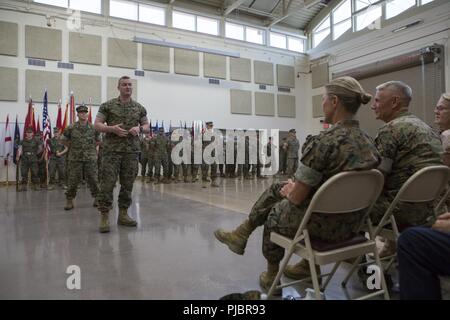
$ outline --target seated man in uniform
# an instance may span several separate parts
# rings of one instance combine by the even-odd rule
[[[322,105],[327,123],[333,124],[333,127],[308,140],[308,144],[305,148],[294,179],[283,183],[274,183],[262,194],[252,208],[249,216],[236,230],[229,232],[219,229],[215,231],[215,237],[221,242],[227,245],[230,250],[238,254],[243,254],[250,234],[259,226],[264,225],[263,244],[263,253],[267,261],[267,270],[260,275],[260,284],[263,289],[268,290],[273,282],[279,269],[279,263],[284,255],[284,249],[270,241],[270,233],[274,231],[289,237],[294,236],[305,213],[314,192],[329,178],[343,171],[364,170],[369,170],[377,167],[381,161],[379,155],[369,136],[360,129],[358,121],[354,120],[355,115],[360,106],[369,102],[371,98],[356,80],[350,77],[343,77],[334,80],[325,87],[326,91],[323,97]],[[352,236],[358,231],[364,212],[359,212],[340,215],[312,215],[308,229],[312,238],[328,241],[339,241],[347,239]],[[307,265],[301,259],[300,263],[290,268],[294,271]],[[278,290],[275,294],[280,294],[282,290]]]
[[[371,217],[374,224],[378,223],[401,187],[409,177],[424,167],[442,164],[442,147],[438,136],[429,125],[408,111],[409,105],[412,98],[412,89],[404,83],[399,81],[392,81],[379,85],[376,89],[376,93],[372,108],[376,117],[386,123],[379,130],[374,143],[383,158],[379,168],[385,176],[385,184],[381,195],[371,213]],[[433,203],[422,204],[401,202],[394,211],[395,218],[400,230],[410,226],[425,225],[432,225],[434,216]],[[383,257],[395,253],[395,242],[387,241],[379,256]]]
[[[441,138],[444,152],[443,157],[443,161],[445,165],[450,166],[450,93],[443,93],[438,101],[434,111],[435,113],[435,122],[439,127],[441,134]]]

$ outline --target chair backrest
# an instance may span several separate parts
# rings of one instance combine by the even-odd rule
[[[312,199],[297,232],[296,238],[302,233],[307,224],[312,213],[319,213],[336,214],[354,212],[366,209],[370,210],[379,196],[383,188],[384,182],[384,177],[382,173],[375,169],[364,171],[353,171],[343,172],[335,175],[329,179],[317,190]]]
[[[398,201],[411,202],[426,202],[435,200],[441,195],[447,185],[450,178],[450,168],[443,165],[436,165],[423,168],[418,171],[409,178],[402,186],[397,195]]]
[[[377,235],[388,221],[393,213],[395,208],[399,202],[407,202],[418,203],[429,202],[438,199],[448,185],[450,178],[450,168],[443,165],[438,165],[434,166],[429,166],[421,169],[412,175],[402,186],[386,211],[379,223],[375,231],[375,235]]]

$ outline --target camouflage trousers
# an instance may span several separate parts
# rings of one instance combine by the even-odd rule
[[[298,166],[298,162],[299,162],[298,158],[288,158],[286,164],[286,174],[289,176],[293,176],[297,170]]]
[[[202,175],[202,179],[205,180],[207,179],[209,168],[211,168],[210,175],[211,179],[215,179],[217,176],[217,164],[215,163],[209,165],[205,163],[203,163],[201,167]]]
[[[140,159],[141,169],[141,176],[144,177],[146,176],[147,172],[147,166],[149,162],[147,157],[142,157],[142,154]]]
[[[37,160],[31,159],[25,158],[27,157],[22,157],[20,161],[20,168],[22,180],[22,184],[26,184],[28,181],[28,173],[30,169],[31,171],[31,179],[34,184],[38,184],[39,183],[38,170],[38,164]]]
[[[136,178],[138,170],[138,153],[126,153],[112,152],[110,153],[104,153],[102,161],[102,175],[99,194],[97,198],[99,203],[99,212],[107,212],[112,208],[113,198],[113,192],[118,178],[119,179],[120,187],[118,202],[118,207],[121,209],[126,209],[130,207],[132,200],[131,196],[134,182]]]
[[[148,177],[153,177],[154,173],[153,173],[155,165],[155,161],[154,156],[150,156],[149,158],[148,156],[148,160],[147,167],[148,167],[147,174]]]
[[[68,161],[68,183],[66,193],[66,198],[70,200],[75,198],[77,191],[78,187],[81,183],[83,178],[83,171],[88,186],[91,192],[92,197],[96,197],[99,193],[97,165],[96,161]]]
[[[155,155],[155,177],[159,178],[161,175],[161,166],[163,169],[163,175],[166,177],[168,177],[168,172],[169,174],[168,167],[168,162],[167,155],[163,154],[165,155]]]
[[[174,178],[179,178],[184,175],[185,179],[188,175],[188,165],[184,164],[173,164],[173,174]]]
[[[393,211],[397,226],[401,229],[412,226],[430,226],[435,222],[434,211],[434,203],[415,203],[401,202]],[[379,223],[395,196],[396,192],[383,193],[377,200],[370,214],[372,223],[375,225]]]
[[[59,182],[61,185],[65,184],[66,177],[64,176],[66,175],[65,170],[65,158],[57,157],[52,157],[49,162],[49,173],[50,179],[49,183],[51,184],[55,184],[56,182],[56,172],[58,172],[58,178]]]
[[[46,161],[44,160],[40,161],[38,161],[38,175],[39,181],[41,185],[46,185],[47,183],[47,178],[46,165]]]
[[[282,259],[284,255],[284,249],[270,241],[270,232],[276,232],[290,238],[294,237],[303,218],[309,204],[310,198],[298,206],[281,196],[280,191],[284,183],[273,183],[269,188],[264,191],[253,206],[249,216],[250,223],[254,226],[264,226],[262,249],[264,257],[271,263],[279,263]],[[345,214],[336,215],[330,214],[313,214],[307,226],[311,238],[329,242],[347,239],[354,235],[359,229],[361,223],[364,216],[364,212]]]

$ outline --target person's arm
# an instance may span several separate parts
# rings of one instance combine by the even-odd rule
[[[60,157],[67,153],[69,149],[67,145],[64,145],[64,147],[63,151],[60,152],[56,152],[56,156]]]
[[[134,136],[136,136],[142,133],[143,134],[149,133],[150,132],[150,128],[149,123],[147,116],[147,113],[144,107],[141,106],[141,110],[140,119],[139,121],[140,125],[133,127],[129,130],[130,134],[131,134]]]
[[[280,194],[284,197],[285,197],[292,203],[296,205],[300,205],[309,195],[311,191],[312,188],[304,183],[300,181],[295,181],[295,182],[290,179],[287,182],[280,191]]]
[[[20,144],[17,151],[16,158],[16,162],[18,162],[21,156],[22,152],[22,145]]]
[[[123,124],[118,124],[113,126],[109,126],[105,124],[105,122],[104,118],[97,115],[94,125],[94,129],[100,132],[107,133],[112,133],[120,137],[124,137],[128,136],[128,131],[120,127]]]
[[[432,226],[432,229],[443,232],[448,233],[450,233],[450,211],[439,216],[436,221]]]
[[[378,133],[375,139],[374,143],[381,156],[381,162],[378,168],[385,176],[389,174],[392,170],[392,166],[395,158],[396,158],[397,148],[397,143],[394,138],[393,129],[389,127],[382,127]]]

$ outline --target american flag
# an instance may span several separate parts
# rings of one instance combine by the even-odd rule
[[[43,114],[42,123],[43,131],[43,135],[44,149],[48,157],[50,154],[50,146],[49,141],[51,137],[51,130],[50,119],[48,115],[48,108],[47,91],[45,91],[44,97]]]

